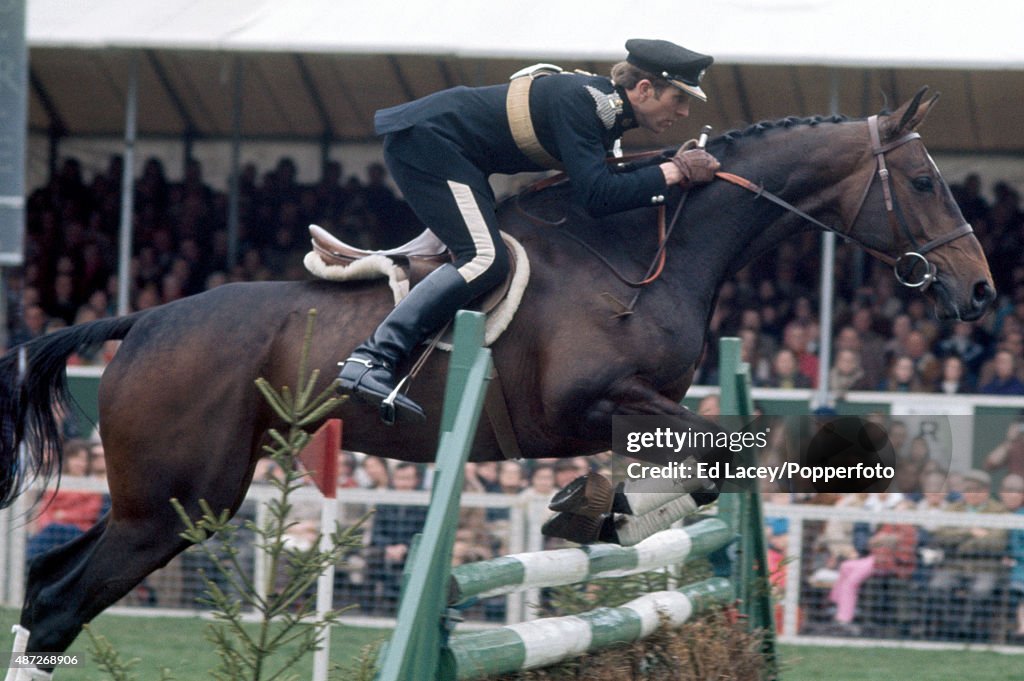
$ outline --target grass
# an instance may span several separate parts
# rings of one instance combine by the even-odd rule
[[[972,681],[1016,681],[1022,678],[1024,659],[1019,655],[979,651],[953,650],[919,650],[891,648],[822,647],[816,646],[784,645],[779,647],[782,664],[781,681],[863,681],[868,678],[874,681],[961,681],[965,679]]]
[[[930,681],[1008,681],[1021,679],[1024,657],[983,651],[829,647],[784,645],[779,648],[782,665],[782,681],[878,681],[926,679]],[[138,658],[142,661],[132,670],[140,681],[156,680],[162,667],[170,669],[177,679],[209,679],[209,671],[216,663],[215,654],[203,635],[208,621],[192,618],[153,618],[104,615],[94,621],[93,630],[109,639],[125,659]],[[364,645],[387,638],[388,630],[347,627],[338,627],[332,633],[331,657],[333,662],[346,666],[357,657]],[[108,681],[88,658],[88,640],[83,634],[68,651],[84,657],[84,666],[57,670],[56,681]],[[17,619],[16,610],[0,610],[0,650],[8,650],[13,638],[4,636]],[[312,659],[308,659],[292,670],[301,679],[311,678]]]
[[[211,679],[209,672],[218,662],[212,646],[204,637],[209,621],[196,618],[159,618],[101,615],[92,624],[92,631],[108,639],[126,661],[137,657],[141,660],[131,671],[141,681],[158,680],[161,667],[169,669],[178,680]],[[385,639],[391,632],[387,630],[340,626],[333,629],[331,640],[331,662],[347,667],[357,658],[364,645]],[[88,638],[83,632],[67,652],[78,655],[86,661],[80,667],[59,669],[55,674],[56,681],[109,681],[90,659]],[[0,650],[8,651],[14,638],[6,635],[17,621],[18,612],[4,608],[0,613]],[[311,679],[312,656],[294,667],[292,672],[302,679]]]

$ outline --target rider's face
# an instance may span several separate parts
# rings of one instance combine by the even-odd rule
[[[690,98],[686,93],[674,87],[666,87],[658,94],[650,80],[641,80],[633,90],[627,91],[639,126],[654,133],[661,133],[668,129],[678,119],[688,116],[690,105]]]

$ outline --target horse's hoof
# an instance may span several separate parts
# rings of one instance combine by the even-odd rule
[[[607,514],[612,510],[613,494],[613,489],[609,480],[603,475],[596,473],[592,473],[578,477],[556,493],[549,505],[549,510],[592,517],[596,518]]]
[[[703,507],[716,501],[719,497],[720,492],[714,491],[703,491],[699,492],[692,492],[691,496],[695,502],[698,508]]]
[[[594,517],[565,512],[553,514],[543,525],[541,531],[544,536],[565,539],[578,544],[589,544],[601,541],[614,541],[615,534],[611,514]]]

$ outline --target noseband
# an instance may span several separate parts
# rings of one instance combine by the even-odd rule
[[[717,172],[717,176],[754,192],[828,231],[832,231],[857,244],[883,262],[891,266],[898,281],[904,286],[926,290],[935,280],[938,267],[924,256],[936,248],[973,232],[972,226],[965,222],[946,234],[921,244],[915,238],[891,189],[890,175],[885,162],[885,153],[921,136],[914,131],[886,144],[881,143],[877,115],[867,119],[873,156],[876,160],[877,172],[873,173],[862,193],[851,226],[855,224],[862,210],[876,175],[881,182],[888,220],[893,232],[893,242],[897,243],[901,235],[911,244],[911,249],[895,258],[867,246],[850,234],[827,225],[747,179],[726,172]]]

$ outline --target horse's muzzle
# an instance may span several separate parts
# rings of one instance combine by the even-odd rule
[[[932,289],[937,317],[941,320],[975,321],[983,316],[996,297],[996,292],[992,285],[985,279],[980,279],[971,286],[969,294],[965,300],[954,295],[954,289],[940,276],[935,279],[935,284]]]

